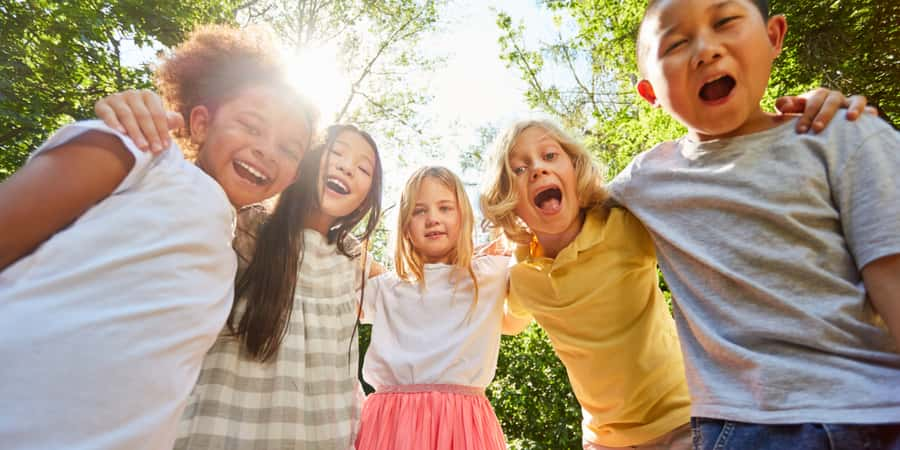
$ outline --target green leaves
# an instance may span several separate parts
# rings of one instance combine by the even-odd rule
[[[50,132],[69,121],[93,116],[93,103],[102,96],[122,90],[149,86],[150,74],[148,67],[129,67],[122,64],[121,44],[130,39],[139,45],[157,42],[170,45],[179,42],[195,23],[230,21],[235,3],[229,0],[211,1],[186,1],[164,0],[148,3],[135,0],[109,1],[62,1],[31,0],[4,3],[0,10],[0,112],[0,181],[13,172],[25,161],[30,151],[46,139]]]

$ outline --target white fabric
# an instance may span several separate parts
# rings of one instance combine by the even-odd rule
[[[119,136],[134,156],[135,165],[116,191],[35,250],[0,273],[0,412],[0,449],[172,449],[177,422],[204,358],[227,317],[232,301],[236,259],[231,246],[235,213],[219,184],[185,159],[175,145],[157,158],[139,151],[130,140],[94,121],[74,124],[59,131],[34,154],[50,151],[90,128]]]
[[[509,257],[483,256],[474,259],[472,266],[478,281],[479,294],[477,302],[473,308],[474,288],[469,272],[444,264],[427,264],[424,269],[425,289],[420,289],[420,285],[399,280],[393,272],[368,280],[363,304],[364,322],[373,324],[370,345],[365,355],[363,378],[377,390],[384,386],[415,384],[453,384],[485,388],[494,377],[499,349],[504,301],[506,294]]]

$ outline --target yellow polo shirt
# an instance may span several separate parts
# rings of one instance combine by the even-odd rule
[[[655,252],[650,236],[637,218],[623,208],[612,208],[609,212],[599,207],[587,212],[585,223],[576,238],[553,259],[534,255],[530,246],[519,246],[516,251],[517,262],[510,272],[509,308],[512,314],[523,318],[533,316],[549,336],[556,353],[567,369],[570,382],[584,413],[583,431],[585,440],[601,445],[616,447],[638,445],[655,439],[690,421],[690,404],[682,357],[674,323],[658,285]]]

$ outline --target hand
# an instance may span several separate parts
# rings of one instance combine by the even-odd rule
[[[855,120],[863,113],[878,115],[877,109],[867,105],[867,98],[858,94],[847,98],[840,92],[824,88],[818,88],[798,96],[789,96],[781,97],[776,100],[776,108],[780,114],[803,114],[797,123],[796,129],[798,133],[803,133],[811,129],[814,134],[822,131],[832,119],[840,108],[847,108],[846,118],[851,121]]]
[[[148,90],[129,90],[120,93],[116,93],[99,100],[95,105],[95,114],[107,125],[130,137],[141,150],[159,153],[171,145],[169,130],[179,128],[184,125],[184,121],[180,114],[165,110],[161,98],[155,92]]]
[[[494,240],[476,247],[473,252],[475,256],[487,255],[502,256],[512,256],[513,248],[505,237],[506,236],[500,236]]]

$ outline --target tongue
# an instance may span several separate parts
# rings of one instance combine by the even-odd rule
[[[542,212],[547,213],[552,213],[556,212],[560,210],[561,204],[560,200],[555,198],[549,198],[551,199],[544,200],[539,206]]]
[[[733,81],[728,77],[724,77],[704,85],[700,93],[702,99],[708,101],[714,101],[726,97],[730,92],[733,87]]]

